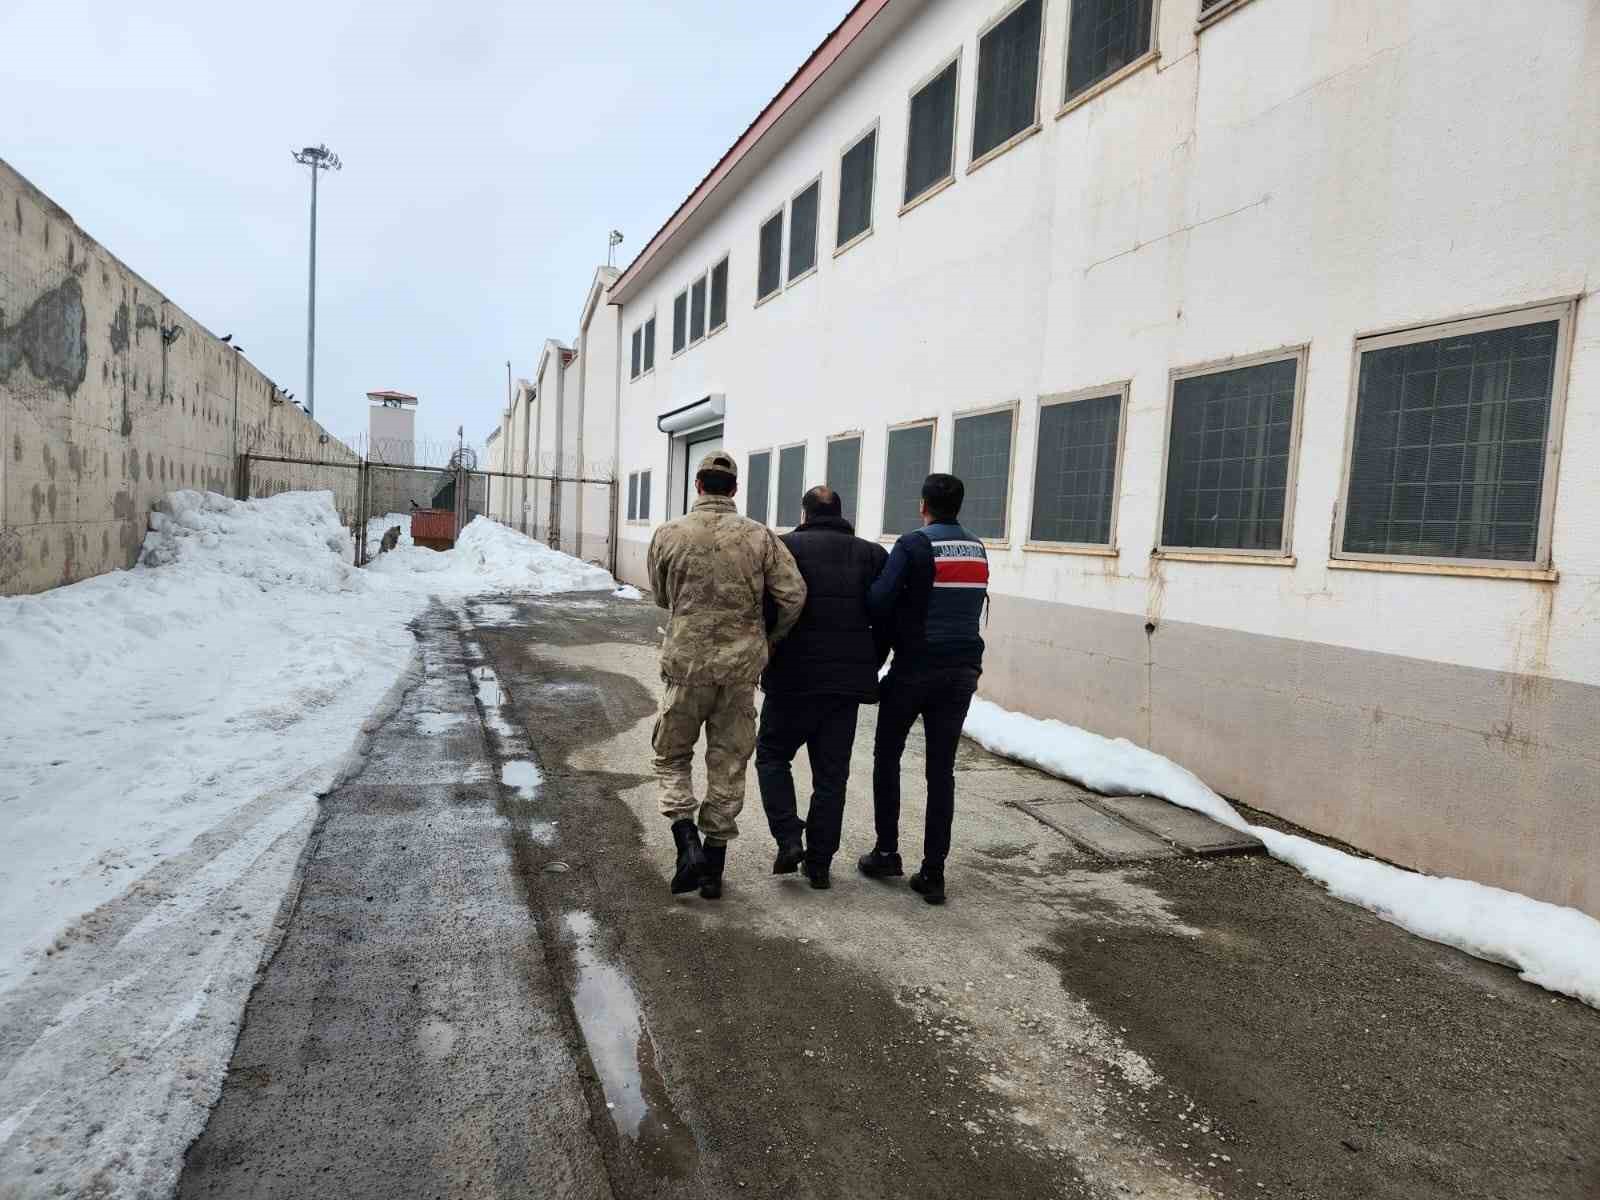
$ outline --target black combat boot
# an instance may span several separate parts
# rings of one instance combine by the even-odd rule
[[[699,887],[701,897],[707,899],[720,899],[722,895],[722,879],[726,858],[727,844],[712,844],[708,842],[703,847],[705,866]]]
[[[943,866],[931,867],[925,862],[922,867],[909,881],[910,887],[922,896],[927,903],[935,905],[943,904],[946,898]]]
[[[677,848],[676,869],[671,881],[670,888],[672,894],[680,894],[696,890],[706,866],[706,859],[694,821],[688,818],[682,818],[673,822],[671,829]]]
[[[804,872],[812,888],[818,890],[825,890],[831,888],[830,865],[827,861],[807,860],[804,864]]]
[[[862,874],[875,878],[879,878],[904,875],[901,857],[898,852],[885,852],[875,848],[871,852],[858,858],[858,868]]]
[[[804,847],[801,835],[797,833],[791,837],[779,840],[777,854],[771,872],[776,875],[792,874],[799,868],[804,858]]]

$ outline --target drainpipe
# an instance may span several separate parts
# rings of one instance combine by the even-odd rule
[[[620,455],[622,391],[621,387],[622,371],[621,367],[623,315],[621,305],[612,305],[615,311],[614,393],[613,456],[609,531],[610,547],[610,570],[616,578],[619,559],[620,504],[619,500],[621,473]]]
[[[574,473],[580,480],[587,475],[584,465],[585,391],[587,358],[586,354],[587,322],[577,338],[576,351],[579,363],[576,444],[577,469]],[[574,553],[581,560],[583,556],[584,506],[584,484],[580,481],[576,486],[576,542]]]

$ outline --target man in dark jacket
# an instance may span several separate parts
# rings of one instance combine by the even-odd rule
[[[980,675],[984,647],[979,628],[987,594],[988,566],[984,543],[957,523],[965,487],[953,474],[929,474],[922,487],[922,528],[900,536],[869,596],[869,610],[876,626],[889,629],[894,655],[891,670],[882,683],[874,756],[875,848],[859,860],[859,870],[873,878],[904,874],[898,847],[901,758],[908,733],[918,717],[922,718],[926,743],[927,803],[922,867],[909,883],[931,905],[945,902],[944,864],[949,850],[954,807],[954,763],[964,722]]]
[[[756,771],[771,832],[779,846],[772,873],[791,874],[802,862],[812,888],[829,888],[829,864],[839,845],[845,797],[859,705],[877,700],[877,670],[888,650],[875,641],[867,604],[868,591],[888,557],[881,546],[856,537],[836,493],[824,485],[810,489],[802,499],[803,524],[782,538],[806,582],[806,602],[797,624],[775,649],[761,680],[765,696],[756,748]],[[798,816],[791,763],[802,744],[808,749],[814,791],[805,821]]]

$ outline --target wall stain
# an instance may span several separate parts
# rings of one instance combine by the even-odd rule
[[[119,354],[126,351],[130,343],[130,330],[131,326],[129,306],[125,299],[118,307],[109,328],[109,337],[112,351]]]
[[[84,468],[84,456],[79,446],[74,443],[69,443],[67,447],[68,467],[76,479],[81,480]]]
[[[63,388],[71,396],[86,379],[87,363],[87,326],[81,286],[76,277],[69,277],[56,287],[36,298],[16,324],[7,327],[0,311],[0,380],[7,379],[20,363],[24,363],[36,378]]]
[[[30,498],[33,518],[33,522],[37,524],[44,509],[45,499],[43,487],[39,483],[35,483],[31,490]]]
[[[49,446],[48,441],[42,445],[42,459],[48,478],[54,480],[56,473],[57,461]]]
[[[14,461],[21,463],[23,456],[23,444],[19,433],[14,433],[13,444],[13,451]]]

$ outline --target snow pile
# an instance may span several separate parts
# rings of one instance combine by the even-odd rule
[[[1582,912],[1466,880],[1421,874],[1342,852],[1307,839],[1250,824],[1194,774],[1163,757],[1123,739],[1109,739],[1054,720],[1042,720],[1011,712],[985,700],[974,700],[963,732],[988,750],[1108,794],[1148,794],[1200,812],[1229,827],[1251,833],[1262,841],[1269,853],[1327,887],[1329,892],[1417,935],[1516,968],[1524,980],[1600,1008],[1600,922]]]
[[[632,585],[625,584],[616,589],[612,594],[619,599],[634,601],[642,600],[643,596],[640,590]]]
[[[180,565],[199,571],[215,571],[231,579],[252,580],[264,589],[285,586],[322,591],[347,591],[359,586],[358,574],[346,554],[348,537],[333,506],[331,492],[288,492],[263,500],[235,501],[214,493],[184,490],[167,494],[157,506],[140,556],[140,566],[153,567]]]
[[[0,817],[6,836],[0,867],[0,1148],[0,1194],[166,1195],[219,1090],[248,993],[324,793],[359,764],[367,730],[395,705],[415,666],[409,621],[431,601],[507,589],[537,592],[616,587],[610,575],[507,530],[468,528],[461,550],[441,554],[406,546],[382,557],[383,569],[356,569],[330,493],[289,492],[247,503],[187,490],[164,498],[136,566],[34,596],[0,599]]]
[[[415,546],[399,549],[374,560],[368,570],[386,576],[422,575],[437,576],[428,586],[451,588],[463,594],[502,590],[541,594],[571,591],[611,591],[618,585],[607,570],[552,549],[483,516],[475,518],[459,535],[454,550],[438,552]]]

